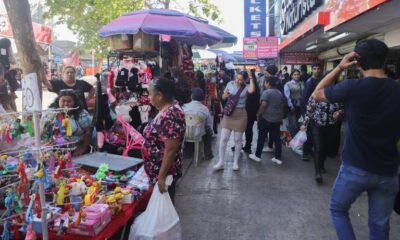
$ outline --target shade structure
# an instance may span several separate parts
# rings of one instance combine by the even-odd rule
[[[230,33],[216,26],[212,25],[210,25],[212,29],[216,32],[222,37],[222,41],[218,43],[211,46],[209,47],[215,49],[220,48],[224,48],[231,47],[237,43],[237,37]]]
[[[112,21],[104,27],[100,29],[99,34],[102,37],[107,37],[122,34],[135,34],[141,31],[148,34],[155,35],[169,35],[181,42],[200,46],[213,45],[222,41],[223,37],[221,36],[205,21],[180,12],[175,10],[165,9],[150,9],[148,10],[143,10],[130,12]]]
[[[225,51],[221,50],[213,49],[208,49],[208,51],[215,53],[217,55],[221,55],[223,58],[225,62],[235,62],[233,63],[237,62],[237,60],[233,54],[230,54]]]

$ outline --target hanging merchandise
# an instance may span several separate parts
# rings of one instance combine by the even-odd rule
[[[129,74],[129,70],[127,68],[123,67],[118,73],[116,80],[115,85],[119,87],[126,87],[128,84]]]
[[[141,123],[143,124],[147,124],[149,120],[149,115],[151,108],[151,106],[149,105],[141,105],[140,107],[139,105],[139,110],[141,119]]]

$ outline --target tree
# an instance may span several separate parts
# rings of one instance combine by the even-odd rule
[[[18,54],[24,74],[34,73],[33,72],[37,73],[40,95],[42,95],[42,89],[40,83],[44,81],[46,77],[37,48],[33,31],[30,7],[28,0],[4,0],[5,7],[10,20],[17,49],[18,49]]]
[[[125,13],[145,8],[169,8],[173,4],[179,7],[178,0],[115,0],[111,1],[97,0],[46,0],[47,9],[44,16],[47,18],[58,18],[57,23],[61,24],[65,23],[79,38],[82,49],[95,49],[97,54],[104,56],[107,52],[108,42],[104,39],[98,37],[98,32],[101,27],[107,24],[112,20],[120,16]],[[189,5],[189,9],[192,14],[199,16],[210,18],[214,20],[219,20],[219,9],[208,0],[185,0]]]

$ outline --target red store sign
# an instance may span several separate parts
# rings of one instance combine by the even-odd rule
[[[283,64],[290,65],[310,64],[311,64],[315,61],[319,61],[319,60],[318,56],[314,53],[306,52],[290,52],[288,53],[284,53],[283,56]]]

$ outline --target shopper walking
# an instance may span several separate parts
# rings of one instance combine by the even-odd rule
[[[266,90],[262,93],[260,101],[261,103],[257,113],[258,128],[259,132],[257,144],[257,148],[255,154],[249,154],[250,159],[259,162],[261,161],[261,155],[267,134],[269,134],[270,139],[274,143],[275,147],[275,157],[270,160],[278,165],[282,164],[282,160],[281,156],[282,152],[282,144],[280,138],[280,125],[282,121],[283,115],[283,110],[284,98],[281,92],[277,88],[278,78],[274,77],[266,77],[264,83]]]
[[[253,137],[253,126],[256,120],[256,116],[260,103],[259,104],[260,96],[260,91],[259,87],[255,73],[255,69],[251,69],[251,77],[248,81],[252,81],[255,87],[255,91],[253,93],[249,94],[246,101],[246,105],[247,117],[248,119],[245,133],[245,137],[246,141],[243,151],[250,154],[251,152],[251,148]]]
[[[291,135],[295,136],[299,129],[299,120],[301,116],[304,105],[303,103],[304,83],[300,79],[300,71],[296,69],[292,71],[290,76],[292,80],[286,83],[284,87],[284,94],[286,98],[288,109],[289,107],[288,120],[288,128]]]
[[[220,138],[219,151],[219,158],[218,162],[214,167],[215,170],[222,170],[224,167],[225,154],[227,146],[227,143],[232,132],[234,133],[234,138],[235,146],[234,157],[233,170],[239,170],[239,165],[238,163],[242,146],[242,136],[246,129],[247,123],[247,113],[245,107],[248,94],[254,93],[256,91],[256,87],[254,81],[250,81],[249,85],[246,84],[244,78],[245,73],[242,72],[236,75],[236,80],[228,83],[222,96],[222,100],[226,100],[237,103],[235,104],[231,104],[232,110],[230,115],[228,116],[225,114],[222,121],[222,129]],[[224,111],[225,113],[228,111]]]
[[[349,210],[354,202],[363,192],[367,192],[368,196],[369,239],[377,239],[382,240],[389,239],[390,218],[396,195],[399,189],[398,176],[399,153],[396,146],[400,136],[400,87],[393,79],[387,78],[383,69],[389,50],[385,43],[375,39],[367,39],[357,43],[353,52],[345,55],[340,64],[319,83],[312,96],[318,101],[343,102],[346,107],[346,120],[347,126],[346,135],[342,157],[342,164],[334,185],[329,206],[334,226],[339,239],[356,239],[349,216]],[[353,66],[358,66],[364,77],[360,80],[348,79],[336,85],[332,85],[341,72]]]
[[[307,67],[307,65],[304,65],[304,64],[300,66],[300,70],[301,74],[300,77],[300,81],[304,82],[305,84],[306,82],[311,76],[312,75],[308,74]]]
[[[323,182],[322,174],[326,172],[324,165],[326,157],[331,156],[333,152],[337,151],[336,139],[340,136],[340,122],[344,113],[343,104],[318,101],[311,97],[307,105],[307,109],[301,130],[305,131],[309,128],[313,138],[314,157],[313,157],[315,169],[315,179],[318,184]]]
[[[313,62],[312,65],[312,76],[306,81],[304,91],[304,103],[308,103],[310,97],[312,93],[321,79],[323,70],[322,65],[320,62]],[[303,147],[303,151],[302,160],[305,161],[309,161],[310,156],[312,153],[313,144],[313,140],[312,136],[311,129],[307,129],[307,140],[304,144]],[[306,109],[303,109],[303,114],[305,113]]]
[[[165,182],[167,175],[173,175],[174,180],[168,190],[172,200],[174,201],[175,191],[175,185],[178,178],[182,176],[182,145],[186,129],[184,112],[175,99],[174,93],[175,91],[175,84],[173,80],[165,78],[150,81],[149,88],[149,96],[151,104],[160,112],[157,115],[144,129],[143,136],[145,140],[142,150],[142,154],[145,170],[153,185],[158,182],[159,191],[163,193],[167,191],[167,187]]]

